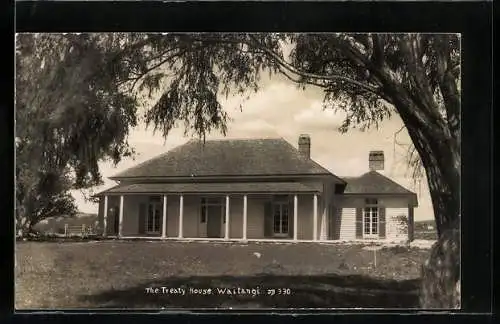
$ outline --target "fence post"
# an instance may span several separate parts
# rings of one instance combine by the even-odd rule
[[[68,235],[68,224],[66,223],[64,227],[64,234],[66,238]]]
[[[86,232],[85,234],[85,224],[82,224],[82,237],[85,236]]]

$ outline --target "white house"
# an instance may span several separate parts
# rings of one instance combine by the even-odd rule
[[[368,158],[369,170],[358,177],[340,178],[310,159],[311,138],[307,135],[300,135],[298,150],[282,138],[271,139],[219,140],[205,141],[193,140],[112,177],[119,185],[99,193],[99,222],[103,236],[116,236],[120,238],[197,239],[251,241],[283,240],[300,242],[342,240],[373,240],[400,241],[413,240],[413,212],[418,203],[416,194],[406,189],[378,172],[384,168],[384,155],[382,151],[371,151]]]

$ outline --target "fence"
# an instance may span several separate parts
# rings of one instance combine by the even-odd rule
[[[96,230],[95,226],[82,224],[83,225],[73,225],[65,224],[64,229],[64,235],[65,237],[76,236],[80,236],[84,237],[96,235]]]
[[[436,231],[420,230],[415,230],[414,233],[414,238],[417,239],[422,240],[420,239],[429,240],[436,240],[437,238],[437,233]]]

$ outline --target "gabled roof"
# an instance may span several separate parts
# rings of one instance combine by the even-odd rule
[[[211,140],[204,142],[197,140],[192,140],[165,153],[111,177],[118,180],[126,178],[185,177],[247,176],[320,175],[334,175],[314,161],[303,157],[295,147],[282,138],[269,139]]]
[[[399,194],[416,195],[413,192],[405,188],[392,180],[381,174],[376,171],[370,171],[358,177],[342,177],[348,183],[344,191],[344,194]]]

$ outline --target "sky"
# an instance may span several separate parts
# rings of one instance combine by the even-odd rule
[[[294,84],[278,76],[263,79],[261,90],[246,100],[239,96],[232,96],[220,102],[230,118],[226,138],[253,138],[282,137],[297,147],[299,134],[309,134],[311,138],[311,158],[336,175],[341,176],[353,176],[360,175],[368,171],[368,156],[370,150],[383,150],[385,155],[385,168],[382,173],[418,195],[419,205],[415,210],[415,220],[428,220],[434,217],[427,183],[424,178],[418,185],[411,178],[406,161],[407,146],[394,145],[394,134],[403,127],[403,123],[397,114],[383,121],[377,130],[376,127],[363,132],[354,128],[343,134],[338,131],[345,115],[332,109],[323,110],[322,105],[322,92],[316,88],[298,89]],[[134,158],[125,159],[115,167],[108,163],[101,163],[100,166],[105,184],[85,192],[77,191],[72,192],[80,212],[97,213],[97,205],[85,200],[85,196],[92,192],[96,193],[117,184],[107,178],[186,142],[191,138],[183,136],[185,130],[181,127],[173,129],[165,140],[160,133],[154,133],[152,129],[147,129],[142,121],[138,126],[130,131],[129,143],[137,153]],[[411,144],[407,131],[403,130],[398,134],[397,139],[399,143]],[[207,139],[217,139],[225,137],[219,133],[208,134]]]

